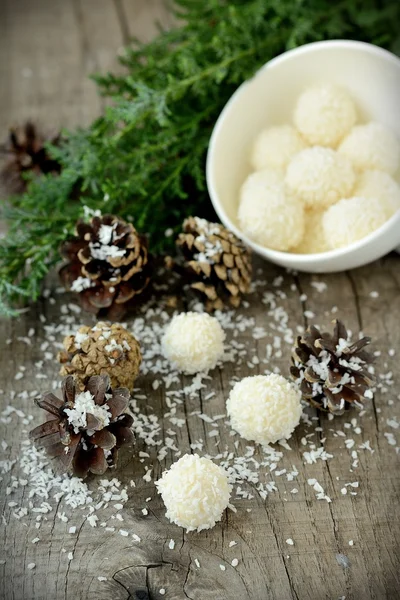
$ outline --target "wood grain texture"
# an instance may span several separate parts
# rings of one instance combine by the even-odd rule
[[[282,275],[280,307],[287,313],[289,326],[306,325],[309,320],[325,326],[338,314],[356,334],[361,328],[375,339],[374,349],[380,350],[379,372],[393,371],[394,385],[385,393],[378,393],[360,421],[359,443],[370,441],[373,452],[359,451],[359,466],[352,472],[352,458],[337,430],[346,431],[345,425],[356,413],[330,421],[310,409],[309,413],[320,427],[319,435],[333,459],[304,465],[302,438],[315,430],[299,425],[278,468],[291,470],[294,465],[300,474],[293,483],[276,476],[277,491],[262,500],[256,492],[252,500],[234,500],[238,513],[228,511],[213,530],[188,534],[165,520],[165,509],[151,482],[143,481],[144,467],[127,448],[122,453],[118,477],[125,485],[134,480],[120,526],[141,536],[140,544],[88,524],[85,511],[74,512],[77,534],[68,534],[70,524],[59,519],[54,509],[37,531],[34,515],[17,520],[12,517],[6,490],[13,472],[5,474],[1,483],[0,509],[4,517],[0,527],[0,598],[7,600],[120,600],[136,599],[167,600],[336,600],[344,595],[347,600],[397,600],[400,595],[399,457],[394,447],[389,445],[384,433],[400,434],[386,425],[387,418],[400,417],[398,356],[400,352],[400,257],[394,254],[373,265],[347,273],[322,276],[288,274],[278,268],[255,259],[256,278],[266,280],[266,287],[250,296],[248,308],[240,309],[245,317],[253,317],[257,326],[269,327],[273,320],[263,299],[265,289],[277,290],[272,281]],[[10,123],[31,117],[55,127],[88,123],[101,109],[101,102],[86,74],[112,67],[116,51],[130,35],[148,39],[155,32],[153,21],[158,18],[168,27],[171,21],[162,3],[155,0],[2,0],[0,24],[0,132],[4,135]],[[38,316],[43,313],[49,323],[60,323],[66,296],[56,296],[56,302],[43,298],[18,320],[0,322],[0,402],[7,406],[13,392],[44,390],[49,383],[36,377],[45,333]],[[223,414],[232,376],[242,377],[262,371],[266,365],[249,366],[246,361],[214,372],[205,389],[179,406],[176,416],[187,419],[184,427],[177,429],[176,446],[184,453],[190,451],[190,444],[202,437],[206,454],[230,448],[239,455],[246,453],[247,442],[231,436],[228,425],[221,426],[218,441],[208,435],[214,426],[199,419],[192,411]],[[1,453],[0,460],[16,459],[28,426],[13,418],[12,425],[0,424],[0,437],[9,445]],[[167,412],[165,390],[152,388],[155,375],[146,375],[138,383],[152,402],[146,410],[160,416]],[[237,337],[263,361],[266,355],[265,340],[255,341],[248,330]],[[314,491],[306,481],[311,477],[319,481],[333,502],[316,501]],[[271,363],[286,373],[291,349],[287,344]],[[153,480],[175,459],[171,451],[162,462],[153,461]],[[359,481],[357,496],[341,495],[340,488],[349,481]],[[17,398],[12,403],[28,414],[33,411],[31,399]],[[47,361],[40,371],[51,380],[57,375],[57,365]],[[11,499],[20,504],[30,490],[19,487]],[[336,554],[345,554],[351,565],[345,569],[337,563]],[[32,327],[35,331],[31,346],[21,341]],[[318,292],[312,283],[326,281],[327,291]],[[168,437],[169,421],[163,419],[163,438]],[[21,364],[25,369],[22,380],[14,380]],[[211,402],[204,399],[210,391],[216,392]],[[136,450],[149,451],[141,440]],[[233,558],[240,559],[236,569],[230,565]],[[90,317],[81,315],[84,323],[93,323]],[[175,549],[169,549],[169,539],[175,540]],[[68,552],[73,552],[73,561],[65,560]],[[97,513],[108,521],[109,512]],[[141,511],[145,506],[150,513],[145,517]],[[260,449],[256,449],[255,459],[261,458]],[[288,537],[294,540],[293,547],[286,543]],[[29,572],[29,562],[37,566]],[[389,357],[388,348],[397,351]]]

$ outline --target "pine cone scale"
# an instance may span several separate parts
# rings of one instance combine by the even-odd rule
[[[92,437],[92,442],[104,450],[111,450],[115,446],[117,441],[115,436],[107,429],[105,429],[96,432]]]

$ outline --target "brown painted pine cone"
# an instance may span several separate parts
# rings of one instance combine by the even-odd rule
[[[210,311],[223,308],[226,304],[235,307],[240,305],[242,295],[249,292],[252,272],[250,250],[231,232],[218,223],[213,223],[197,217],[188,217],[183,224],[183,231],[179,236],[176,242],[183,256],[183,266],[189,280],[191,288],[196,291],[205,302],[206,309]]]
[[[59,134],[47,137],[40,133],[34,124],[28,121],[25,125],[10,129],[9,139],[7,145],[8,157],[1,171],[1,179],[9,190],[13,193],[22,193],[26,188],[26,181],[23,175],[29,172],[38,175],[51,173],[56,174],[61,171],[61,166],[57,160],[51,158],[45,146],[45,142],[50,142],[55,145],[59,143],[60,139]]]
[[[372,393],[370,389],[374,384],[374,377],[368,372],[368,365],[373,364],[373,356],[364,349],[371,341],[371,337],[364,337],[353,343],[349,339],[346,328],[341,321],[336,320],[333,335],[326,333],[321,333],[317,327],[311,326],[303,335],[298,337],[292,352],[292,365],[290,369],[291,376],[299,386],[303,399],[317,408],[338,415],[342,414],[354,404],[361,408],[364,399],[372,398]]]
[[[136,231],[133,225],[113,215],[94,216],[89,224],[80,220],[76,225],[77,236],[65,241],[61,248],[61,255],[69,261],[60,271],[60,278],[66,288],[79,294],[80,300],[84,309],[101,317],[106,317],[112,320],[120,320],[130,306],[148,285],[151,275],[151,268],[149,262],[147,239]]]
[[[68,336],[64,339],[63,343],[65,350],[58,353],[58,359],[62,366],[60,372],[61,376],[73,375],[78,389],[82,391],[91,376],[109,374],[112,388],[119,387],[124,387],[132,390],[140,369],[141,359],[140,343],[121,324],[115,323],[110,325],[100,321],[93,328],[86,326],[80,327],[76,334]]]
[[[131,427],[134,418],[123,411],[127,410],[130,395],[128,390],[124,388],[111,389],[108,376],[96,376],[90,378],[83,392],[78,393],[72,375],[63,379],[61,400],[49,391],[36,401],[38,406],[47,412],[47,421],[30,432],[30,437],[38,447],[44,448],[49,456],[56,458],[60,470],[73,472],[76,476],[84,478],[90,472],[94,474],[102,474],[109,468],[116,466],[118,450],[122,445],[134,442],[134,437]]]

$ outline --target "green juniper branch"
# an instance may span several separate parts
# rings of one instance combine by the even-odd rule
[[[173,0],[174,11],[182,25],[163,33],[147,44],[133,43],[119,59],[127,71],[121,75],[108,74],[94,76],[101,94],[112,99],[114,103],[87,128],[65,133],[66,140],[61,147],[51,148],[51,152],[61,163],[63,168],[59,177],[47,176],[31,182],[26,193],[9,200],[9,204],[0,211],[9,223],[9,233],[0,243],[0,314],[15,315],[14,303],[22,298],[36,299],[40,292],[40,284],[47,271],[59,261],[59,245],[73,231],[76,220],[84,215],[84,206],[133,219],[138,229],[149,234],[153,252],[163,251],[172,240],[164,235],[166,229],[177,229],[186,215],[193,214],[208,217],[213,215],[206,191],[204,166],[209,138],[214,124],[225,103],[238,86],[268,60],[290,48],[306,43],[324,39],[345,38],[368,41],[392,49],[400,47],[397,26],[400,19],[400,4],[389,0],[350,0],[334,3],[327,0]]]

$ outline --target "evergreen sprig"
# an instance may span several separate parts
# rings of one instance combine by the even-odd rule
[[[306,43],[325,39],[346,38],[371,42],[391,49],[399,47],[398,29],[400,6],[398,2],[375,0],[347,0],[337,3],[326,0],[173,0],[174,10],[181,26],[162,33],[148,44],[133,43],[119,59],[127,71],[122,75],[108,74],[95,76],[100,92],[114,101],[89,128],[66,133],[66,140],[61,147],[50,147],[51,154],[62,163],[62,172],[58,177],[47,176],[31,182],[26,193],[10,200],[2,213],[9,223],[9,232],[0,245],[0,314],[15,315],[14,302],[23,297],[35,300],[40,292],[40,284],[47,271],[59,261],[58,246],[73,229],[77,219],[83,216],[85,206],[133,219],[136,227],[150,235],[150,244],[153,251],[162,251],[169,242],[164,233],[168,228],[177,229],[186,215],[210,216],[210,205],[206,191],[204,165],[209,138],[214,124],[222,108],[239,84],[249,77],[265,62],[286,50]]]

